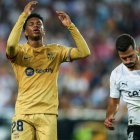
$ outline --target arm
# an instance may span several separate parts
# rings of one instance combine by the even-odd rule
[[[24,11],[20,16],[14,27],[11,32],[7,42],[6,52],[8,56],[8,57],[12,58],[16,56],[17,54],[17,50],[18,48],[16,47],[20,38],[22,30],[24,23],[27,18],[31,13],[34,9],[33,6],[37,4],[37,2],[35,1],[31,1],[33,2],[29,2],[25,7]]]
[[[20,38],[20,37],[22,30],[23,25],[26,18],[26,17],[25,13],[22,13],[19,18],[11,32],[7,42],[6,53],[8,56],[8,57],[12,58],[16,56],[17,54],[17,49],[19,48],[16,47]]]
[[[78,30],[75,26],[71,21],[70,18],[66,13],[62,12],[57,12],[58,17],[59,19],[65,27],[67,27],[69,31],[70,31],[73,38],[76,44],[77,48],[73,48],[71,51],[70,55],[72,60],[77,59],[84,58],[90,55],[90,51],[86,42]]]
[[[118,108],[120,100],[119,98],[112,98],[110,97],[107,110],[106,117],[104,124],[107,129],[114,130],[113,124],[115,119],[114,117],[118,110]]]

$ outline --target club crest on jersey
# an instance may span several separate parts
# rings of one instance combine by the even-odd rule
[[[53,53],[49,52],[48,54],[47,52],[47,56],[49,60],[53,60],[55,57]]]
[[[27,76],[31,76],[34,75],[34,69],[29,67],[25,69],[25,73]]]

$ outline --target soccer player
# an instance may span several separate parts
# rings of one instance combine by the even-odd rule
[[[123,62],[113,70],[110,77],[110,97],[107,110],[105,122],[104,123],[107,129],[114,130],[114,126],[113,126],[115,118],[115,114],[117,113],[119,105],[120,98],[122,95],[123,100],[126,102],[128,110],[128,128],[127,132],[128,136],[128,140],[140,140],[140,62],[138,52],[137,50],[135,41],[133,37],[127,34],[122,34],[117,38],[116,43],[116,49],[121,60]]]
[[[12,120],[12,124],[11,137],[12,140],[57,140],[57,126],[58,104],[58,97],[57,80],[59,67],[62,62],[68,62],[73,60],[80,59],[84,58],[90,55],[90,51],[84,39],[78,30],[75,26],[71,21],[69,16],[64,12],[56,12],[58,18],[62,23],[70,32],[76,44],[77,48],[72,48],[64,46],[57,44],[49,44],[45,45],[43,42],[43,37],[45,34],[42,17],[37,14],[33,14],[34,9],[37,4],[37,1],[33,1],[28,3],[25,7],[23,12],[20,16],[13,29],[8,39],[6,51],[8,59],[10,59],[17,80],[18,86],[18,95],[16,103],[15,111],[15,115]],[[24,32],[27,39],[27,44],[18,44],[21,34],[23,28]]]

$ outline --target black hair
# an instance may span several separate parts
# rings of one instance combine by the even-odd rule
[[[133,49],[137,48],[136,47],[135,41],[133,37],[131,35],[127,34],[123,34],[119,36],[116,40],[116,45],[115,43],[116,47],[116,50],[119,51],[123,52],[127,51],[130,46],[132,46]]]
[[[29,15],[26,20],[23,26],[23,31],[25,31],[27,23],[28,20],[35,17],[35,18],[39,18],[43,23],[44,21],[43,20],[43,16],[42,18],[39,14],[35,13],[33,13]]]

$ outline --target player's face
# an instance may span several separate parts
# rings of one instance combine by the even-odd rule
[[[44,28],[43,23],[39,18],[33,17],[34,18],[30,18],[27,22],[25,31],[25,35],[28,36],[28,39],[35,40],[37,41],[38,40],[42,39],[42,37],[44,34]]]
[[[124,52],[122,52],[118,51],[118,53],[120,57],[120,58],[125,66],[129,68],[130,69],[136,68],[135,67],[136,65],[138,60],[137,55],[137,54],[136,50],[131,47],[133,46],[130,46],[128,50]]]

